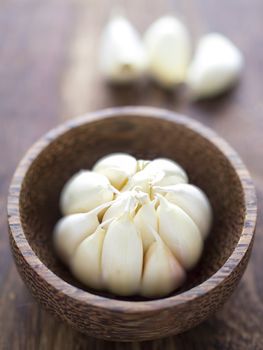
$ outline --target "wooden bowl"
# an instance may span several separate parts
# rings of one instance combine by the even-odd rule
[[[232,292],[240,279],[248,262],[253,240],[256,218],[256,200],[254,187],[249,174],[236,152],[223,140],[213,132],[195,121],[168,111],[142,107],[125,107],[99,111],[68,122],[51,131],[32,146],[19,165],[12,180],[8,202],[8,209],[10,240],[14,258],[21,276],[35,298],[50,311],[77,330],[99,338],[122,341],[137,341],[148,340],[180,333],[198,324],[221,306]],[[52,246],[52,230],[60,215],[58,205],[60,192],[67,179],[79,169],[91,167],[97,159],[109,153],[117,151],[128,152],[137,157],[152,158],[163,156],[176,160],[185,168],[190,177],[190,181],[203,189],[210,199],[214,214],[214,223],[201,260],[197,267],[190,273],[184,286],[168,297],[155,300],[144,300],[139,298],[121,299],[108,294],[101,295],[82,286],[57,259]]]

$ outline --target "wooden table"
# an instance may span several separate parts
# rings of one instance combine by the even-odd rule
[[[0,4],[0,178],[1,213],[0,260],[0,348],[25,350],[38,349],[137,349],[203,349],[263,349],[263,244],[261,211],[263,207],[263,137],[263,100],[262,77],[263,54],[262,29],[263,2],[259,0],[220,1],[198,0],[157,1],[137,0],[120,2],[141,32],[157,17],[171,11],[176,11],[184,17],[195,37],[207,31],[219,31],[227,35],[244,51],[246,67],[241,84],[229,94],[207,103],[189,103],[183,93],[166,93],[149,83],[144,82],[135,88],[123,89],[112,89],[105,85],[97,70],[97,43],[100,31],[115,1],[75,0],[22,0],[6,1],[2,0]],[[8,185],[16,165],[27,148],[43,133],[64,120],[85,112],[105,107],[127,105],[150,105],[168,108],[188,115],[201,121],[214,129],[234,146],[250,169],[257,188],[259,212],[257,233],[252,256],[245,275],[236,291],[222,310],[201,325],[182,335],[154,342],[128,344],[108,343],[90,338],[73,331],[65,325],[60,323],[40,308],[28,293],[16,271],[10,252],[7,233],[5,208]]]

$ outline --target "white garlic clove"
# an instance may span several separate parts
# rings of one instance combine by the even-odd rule
[[[110,81],[117,83],[127,83],[132,82],[139,78],[145,70],[147,62],[145,51],[138,33],[128,20],[124,17],[120,15],[116,15],[111,18],[105,28],[101,38],[100,57],[100,68],[103,75]]]
[[[108,221],[108,220],[113,218],[117,218],[122,215],[125,209],[129,204],[130,208],[130,214],[134,211],[137,204],[137,202],[135,199],[134,193],[130,191],[125,191],[127,192],[120,193],[109,208],[106,211],[103,217],[103,222]]]
[[[176,162],[169,159],[163,158],[157,158],[148,164],[147,164],[144,170],[153,173],[158,173],[163,172],[165,176],[174,176],[179,178],[177,179],[181,179],[181,182],[188,182],[188,177],[186,173],[182,167],[177,163]],[[160,181],[164,178],[162,177],[161,176]]]
[[[124,212],[123,215],[111,223],[108,228],[104,241],[102,253],[102,270],[103,280],[107,289],[113,293],[124,296],[133,295],[139,291],[143,262],[143,249],[141,237],[137,230],[129,213]]]
[[[103,175],[89,171],[80,171],[71,178],[69,180],[65,185],[62,191],[60,199],[60,204],[61,210],[64,215],[67,215],[75,213],[87,212],[102,204],[112,200],[113,196],[113,191],[110,184],[109,180]]]
[[[125,183],[128,179],[128,177],[132,176],[136,171],[137,167],[137,163],[136,159],[132,156],[128,154],[120,153],[115,153],[104,157],[97,161],[94,166],[92,170],[98,173],[105,175],[109,180],[113,186],[119,190]]]
[[[171,203],[165,198],[158,194],[160,204],[157,210],[159,221],[159,234],[165,243],[175,256],[182,266],[186,269],[191,269],[198,261],[201,255],[203,248],[203,240],[200,232],[197,226],[188,214],[179,207]]]
[[[97,227],[99,223],[97,216],[92,213],[76,213],[78,214],[73,214],[60,219],[56,225],[54,231],[54,237],[53,235],[55,249],[58,255],[65,264],[68,264],[76,249],[81,242],[87,237],[94,232]]]
[[[186,212],[192,219],[198,227],[204,240],[206,238],[210,230],[212,222],[212,209],[209,201],[205,193],[199,188],[193,185],[187,184],[178,184],[176,185],[161,187],[159,190],[162,193],[166,193],[165,197],[172,203],[178,206]],[[158,191],[158,187],[155,189]]]
[[[146,32],[144,37],[144,41],[148,58],[148,68],[149,72],[155,80],[163,86],[169,88],[185,80],[186,75],[191,56],[191,43],[188,31],[184,24],[177,18],[173,16],[165,16],[162,17],[152,24]]]
[[[78,280],[89,287],[99,290],[103,288],[103,284],[101,270],[101,260],[102,248],[105,235],[106,231],[99,225],[96,230],[96,231],[82,241],[74,253],[70,262],[70,267],[73,274]]]
[[[186,81],[192,91],[193,97],[197,99],[216,96],[222,93],[231,87],[232,87],[239,77],[244,63],[242,54],[238,48],[227,38],[220,34],[216,33],[210,33],[201,38],[197,47],[196,53],[189,69]]]
[[[144,262],[144,267],[141,285],[141,295],[148,297],[161,297],[166,295],[170,293],[174,290],[181,286],[185,278],[185,271],[170,251],[160,239],[151,244],[145,255]]]
[[[149,164],[151,161],[149,160],[140,159],[138,160],[137,161],[137,172],[138,172],[144,169],[148,163]]]
[[[156,176],[153,172],[149,172],[144,169],[138,172],[129,178],[128,182],[125,185],[121,190],[122,192],[127,191],[129,191],[135,188],[139,189],[139,190],[148,194],[150,194],[151,188],[151,183]]]
[[[136,214],[134,218],[134,222],[137,229],[140,232],[143,245],[143,249],[145,253],[149,247],[155,240],[152,234],[151,229],[151,228],[155,230],[156,232],[158,229],[158,219],[157,214],[155,208],[155,201],[152,201],[148,200],[143,204]]]

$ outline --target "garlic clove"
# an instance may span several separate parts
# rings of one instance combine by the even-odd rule
[[[191,269],[198,261],[201,255],[203,248],[203,240],[200,232],[197,226],[188,214],[176,205],[171,203],[165,198],[158,194],[157,196],[160,202],[157,212],[159,220],[159,234],[165,243],[175,256],[182,266],[186,269]]]
[[[60,199],[60,204],[61,210],[64,215],[67,215],[75,213],[87,212],[102,204],[112,200],[114,194],[109,181],[105,176],[100,174],[89,171],[80,171],[71,178],[69,180],[65,185],[62,191]]]
[[[167,176],[174,176],[179,178],[180,179],[181,177],[181,182],[188,182],[188,177],[186,173],[182,167],[177,163],[176,162],[169,159],[163,158],[156,158],[156,159],[152,161],[149,164],[148,163],[144,169],[146,171],[153,172],[155,173],[162,172]]]
[[[119,190],[124,185],[127,180],[129,176],[135,174],[137,167],[137,163],[136,159],[132,156],[128,154],[120,153],[115,153],[104,157],[97,161],[94,166],[92,170],[98,173],[105,175],[109,180],[113,186]]]
[[[138,172],[129,178],[128,182],[125,185],[121,190],[122,192],[129,191],[135,188],[139,189],[139,190],[148,194],[150,194],[151,188],[151,183],[155,177],[157,175],[152,172],[149,172],[144,169]]]
[[[105,221],[113,218],[117,218],[122,215],[127,205],[130,205],[130,213],[134,212],[135,207],[137,204],[137,202],[135,198],[134,193],[130,191],[125,191],[127,192],[120,193],[114,201],[112,205],[107,209],[103,217],[103,222],[105,222]]]
[[[103,280],[107,289],[113,293],[120,295],[126,296],[134,294],[139,291],[143,262],[143,249],[141,237],[137,230],[129,213],[124,212],[123,215],[111,223],[108,228],[104,241],[102,253],[102,270]]]
[[[98,226],[95,232],[83,240],[78,247],[74,253],[70,262],[70,267],[73,274],[78,280],[89,287],[99,290],[103,288],[102,276],[101,271],[101,260],[102,248],[105,235],[106,231],[100,226]]]
[[[199,188],[193,185],[187,184],[178,184],[171,186],[167,186],[160,188],[161,192],[166,193],[165,198],[169,200],[172,203],[178,206],[186,212],[192,219],[198,227],[204,240],[206,238],[210,230],[212,222],[212,209],[209,201],[205,193]]]
[[[149,72],[155,80],[163,86],[169,88],[185,80],[186,75],[191,56],[191,43],[188,31],[184,24],[177,18],[173,16],[164,16],[153,23],[146,32],[144,38],[144,42],[148,56],[148,68]]]
[[[141,208],[139,209],[134,218],[134,222],[137,229],[140,232],[143,245],[143,249],[145,253],[149,247],[154,241],[155,240],[152,234],[151,229],[158,230],[158,221],[157,214],[155,208],[155,201],[147,201],[146,203],[142,204]]]
[[[76,213],[78,214],[73,214],[60,219],[56,225],[54,231],[54,237],[53,235],[55,249],[58,255],[65,264],[68,264],[76,249],[81,242],[87,237],[94,232],[97,227],[99,223],[97,216],[92,213]]]
[[[138,33],[128,20],[124,17],[120,15],[114,15],[105,28],[101,38],[100,57],[100,68],[103,75],[110,81],[117,83],[127,83],[132,82],[139,78],[145,70],[147,62],[145,51]]]
[[[148,163],[149,164],[151,161],[149,160],[140,159],[138,160],[137,161],[137,172],[138,172],[144,169]]]
[[[170,293],[174,290],[181,286],[185,278],[185,271],[170,251],[161,240],[153,242],[146,253],[144,260],[144,267],[141,285],[141,295],[148,297],[161,297],[166,295]]]
[[[216,96],[233,86],[239,77],[244,64],[243,56],[239,49],[227,38],[220,34],[216,33],[210,33],[201,38],[197,47],[196,53],[190,65],[186,81],[192,91],[193,97],[197,99]]]

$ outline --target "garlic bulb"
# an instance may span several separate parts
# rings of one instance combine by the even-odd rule
[[[143,262],[143,249],[141,237],[129,213],[125,212],[123,214],[109,225],[104,242],[102,254],[102,269],[104,282],[108,290],[119,295],[131,295],[136,293],[139,291]]]
[[[194,185],[180,183],[182,184],[176,184],[176,185],[160,187],[155,187],[154,190],[160,193],[165,194],[165,198],[169,200],[169,202],[175,204],[185,211],[192,219],[198,227],[203,238],[206,238],[208,234],[211,227],[212,219],[212,211],[211,206],[207,197],[203,191]]]
[[[102,158],[97,162],[95,164],[92,170],[98,173],[105,175],[109,180],[114,187],[119,190],[124,184],[128,179],[131,176],[135,174],[137,167],[137,163],[136,159],[132,156],[127,154],[119,153],[114,153]]]
[[[159,218],[159,233],[161,237],[181,264],[186,269],[191,269],[198,261],[201,255],[203,247],[203,243],[201,234],[198,228],[192,219],[179,207],[171,203],[162,196],[158,196],[160,204],[157,210]]]
[[[105,290],[120,296],[127,296],[138,294],[148,298],[161,297],[167,295],[182,285],[187,271],[196,265],[201,255],[204,243],[211,226],[212,210],[206,195],[197,187],[188,183],[188,176],[179,164],[169,159],[159,158],[152,161],[146,160],[138,160],[127,154],[112,154],[97,161],[92,171],[82,171],[73,176],[66,184],[61,194],[61,207],[65,216],[59,220],[55,227],[53,237],[55,250],[60,258],[70,269],[73,275],[86,286],[99,290]]]
[[[112,200],[113,196],[113,190],[111,189],[109,180],[105,176],[89,171],[81,171],[76,174],[67,182],[62,191],[60,203],[61,210],[64,215],[67,215],[75,213],[87,212],[100,205],[104,203]]]
[[[100,57],[100,68],[103,75],[109,80],[116,83],[125,83],[132,82],[138,78],[144,72],[146,65],[146,55],[138,33],[128,20],[124,17],[120,15],[116,15],[111,18],[104,31],[101,38]]]
[[[144,42],[148,56],[148,68],[149,72],[155,80],[163,86],[169,88],[184,81],[186,76],[188,66],[190,61],[191,53],[191,45],[189,33],[183,23],[178,18],[171,16],[162,17],[152,24],[146,32],[144,38]]]
[[[192,91],[193,97],[197,98],[213,97],[223,92],[231,87],[237,81],[243,67],[243,58],[242,54],[236,46],[228,39],[222,35],[217,33],[210,33],[201,38],[197,47],[196,53],[190,66],[189,69],[186,81]]]

